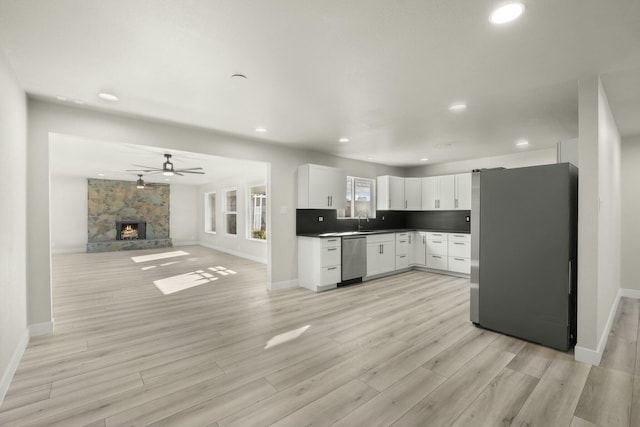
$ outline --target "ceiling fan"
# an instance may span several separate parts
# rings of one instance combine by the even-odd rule
[[[142,165],[132,165],[146,169],[132,170],[127,170],[127,172],[143,172],[151,174],[156,174],[161,173],[166,176],[170,176],[177,175],[182,176],[186,173],[195,174],[204,174],[206,173],[201,171],[202,167],[189,168],[181,169],[175,169],[173,164],[171,161],[172,154],[163,154],[166,160],[163,164],[162,168],[158,168],[150,167]]]
[[[138,178],[136,182],[136,188],[139,189],[143,189],[146,187],[158,187],[164,185],[169,185],[167,184],[150,183],[146,183],[143,179],[143,174],[137,174]]]

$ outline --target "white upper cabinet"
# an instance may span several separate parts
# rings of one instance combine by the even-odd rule
[[[446,176],[439,176],[422,178],[422,210],[453,210],[455,205],[455,195],[454,197],[455,180],[453,175]]]
[[[377,210],[404,210],[405,202],[405,190],[404,183],[405,179],[401,177],[389,176],[377,176]]]
[[[346,172],[340,169],[326,166],[310,164],[305,164],[298,167],[298,209],[345,209],[346,205]]]
[[[454,209],[459,210],[471,210],[471,199],[472,191],[471,187],[472,179],[472,173],[464,173],[455,175],[455,204]]]
[[[422,178],[404,178],[405,210],[416,211],[422,209]]]

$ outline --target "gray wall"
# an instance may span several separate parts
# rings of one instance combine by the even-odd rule
[[[623,288],[635,290],[640,294],[640,281],[638,277],[638,259],[640,255],[640,226],[639,222],[640,216],[640,135],[623,139],[621,149],[621,169],[622,213],[621,230],[623,230],[621,240],[621,284]]]
[[[0,193],[2,200],[0,211],[0,224],[4,224],[0,242],[0,403],[3,398],[15,369],[28,340],[26,299],[27,286],[26,269],[26,176],[27,119],[26,98],[3,54],[0,51],[0,119]],[[40,243],[48,247],[48,240],[46,236]]]

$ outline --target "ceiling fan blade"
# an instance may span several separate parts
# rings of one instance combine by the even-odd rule
[[[146,172],[144,173],[152,172],[156,172],[159,170],[155,169],[140,169],[138,170],[126,170],[126,172]]]
[[[159,168],[151,167],[143,165],[133,164],[131,166],[139,167],[152,170],[156,169],[160,169]]]
[[[178,171],[173,170],[175,171],[172,172],[176,175],[180,176],[184,176],[183,174]]]
[[[192,168],[181,168],[178,170],[183,171],[197,170],[201,170],[204,168],[200,167],[196,167]]]
[[[205,174],[205,172],[194,171],[186,170],[179,170],[179,172],[193,174]]]

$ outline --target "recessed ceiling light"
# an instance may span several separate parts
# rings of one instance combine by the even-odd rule
[[[527,140],[518,140],[516,143],[517,146],[525,146],[529,145],[529,141]]]
[[[106,175],[103,173],[99,173],[98,176],[103,177]]]
[[[264,127],[256,127],[255,130],[257,132],[263,133],[267,132],[267,129]]]
[[[454,103],[456,104],[452,104],[449,108],[450,111],[455,112],[460,112],[466,110],[467,106],[465,103]]]
[[[339,139],[339,142],[342,143],[347,143],[351,140],[349,138],[343,137]]]
[[[248,79],[246,75],[240,73],[236,73],[231,76],[232,79],[245,80],[247,80]]]
[[[366,160],[372,160],[375,158],[370,156],[366,158],[368,159]]]
[[[516,2],[511,2],[513,3],[508,3],[494,9],[490,15],[489,20],[492,23],[498,25],[507,23],[512,21],[518,18],[524,11],[525,7],[522,3]]]
[[[59,96],[56,96],[57,99],[61,101],[67,101],[67,97],[58,95]]]
[[[428,161],[429,159],[425,157],[426,158],[421,158],[420,161]]]
[[[100,92],[98,95],[99,98],[103,100],[113,102],[117,102],[119,99],[116,95],[106,92]]]

